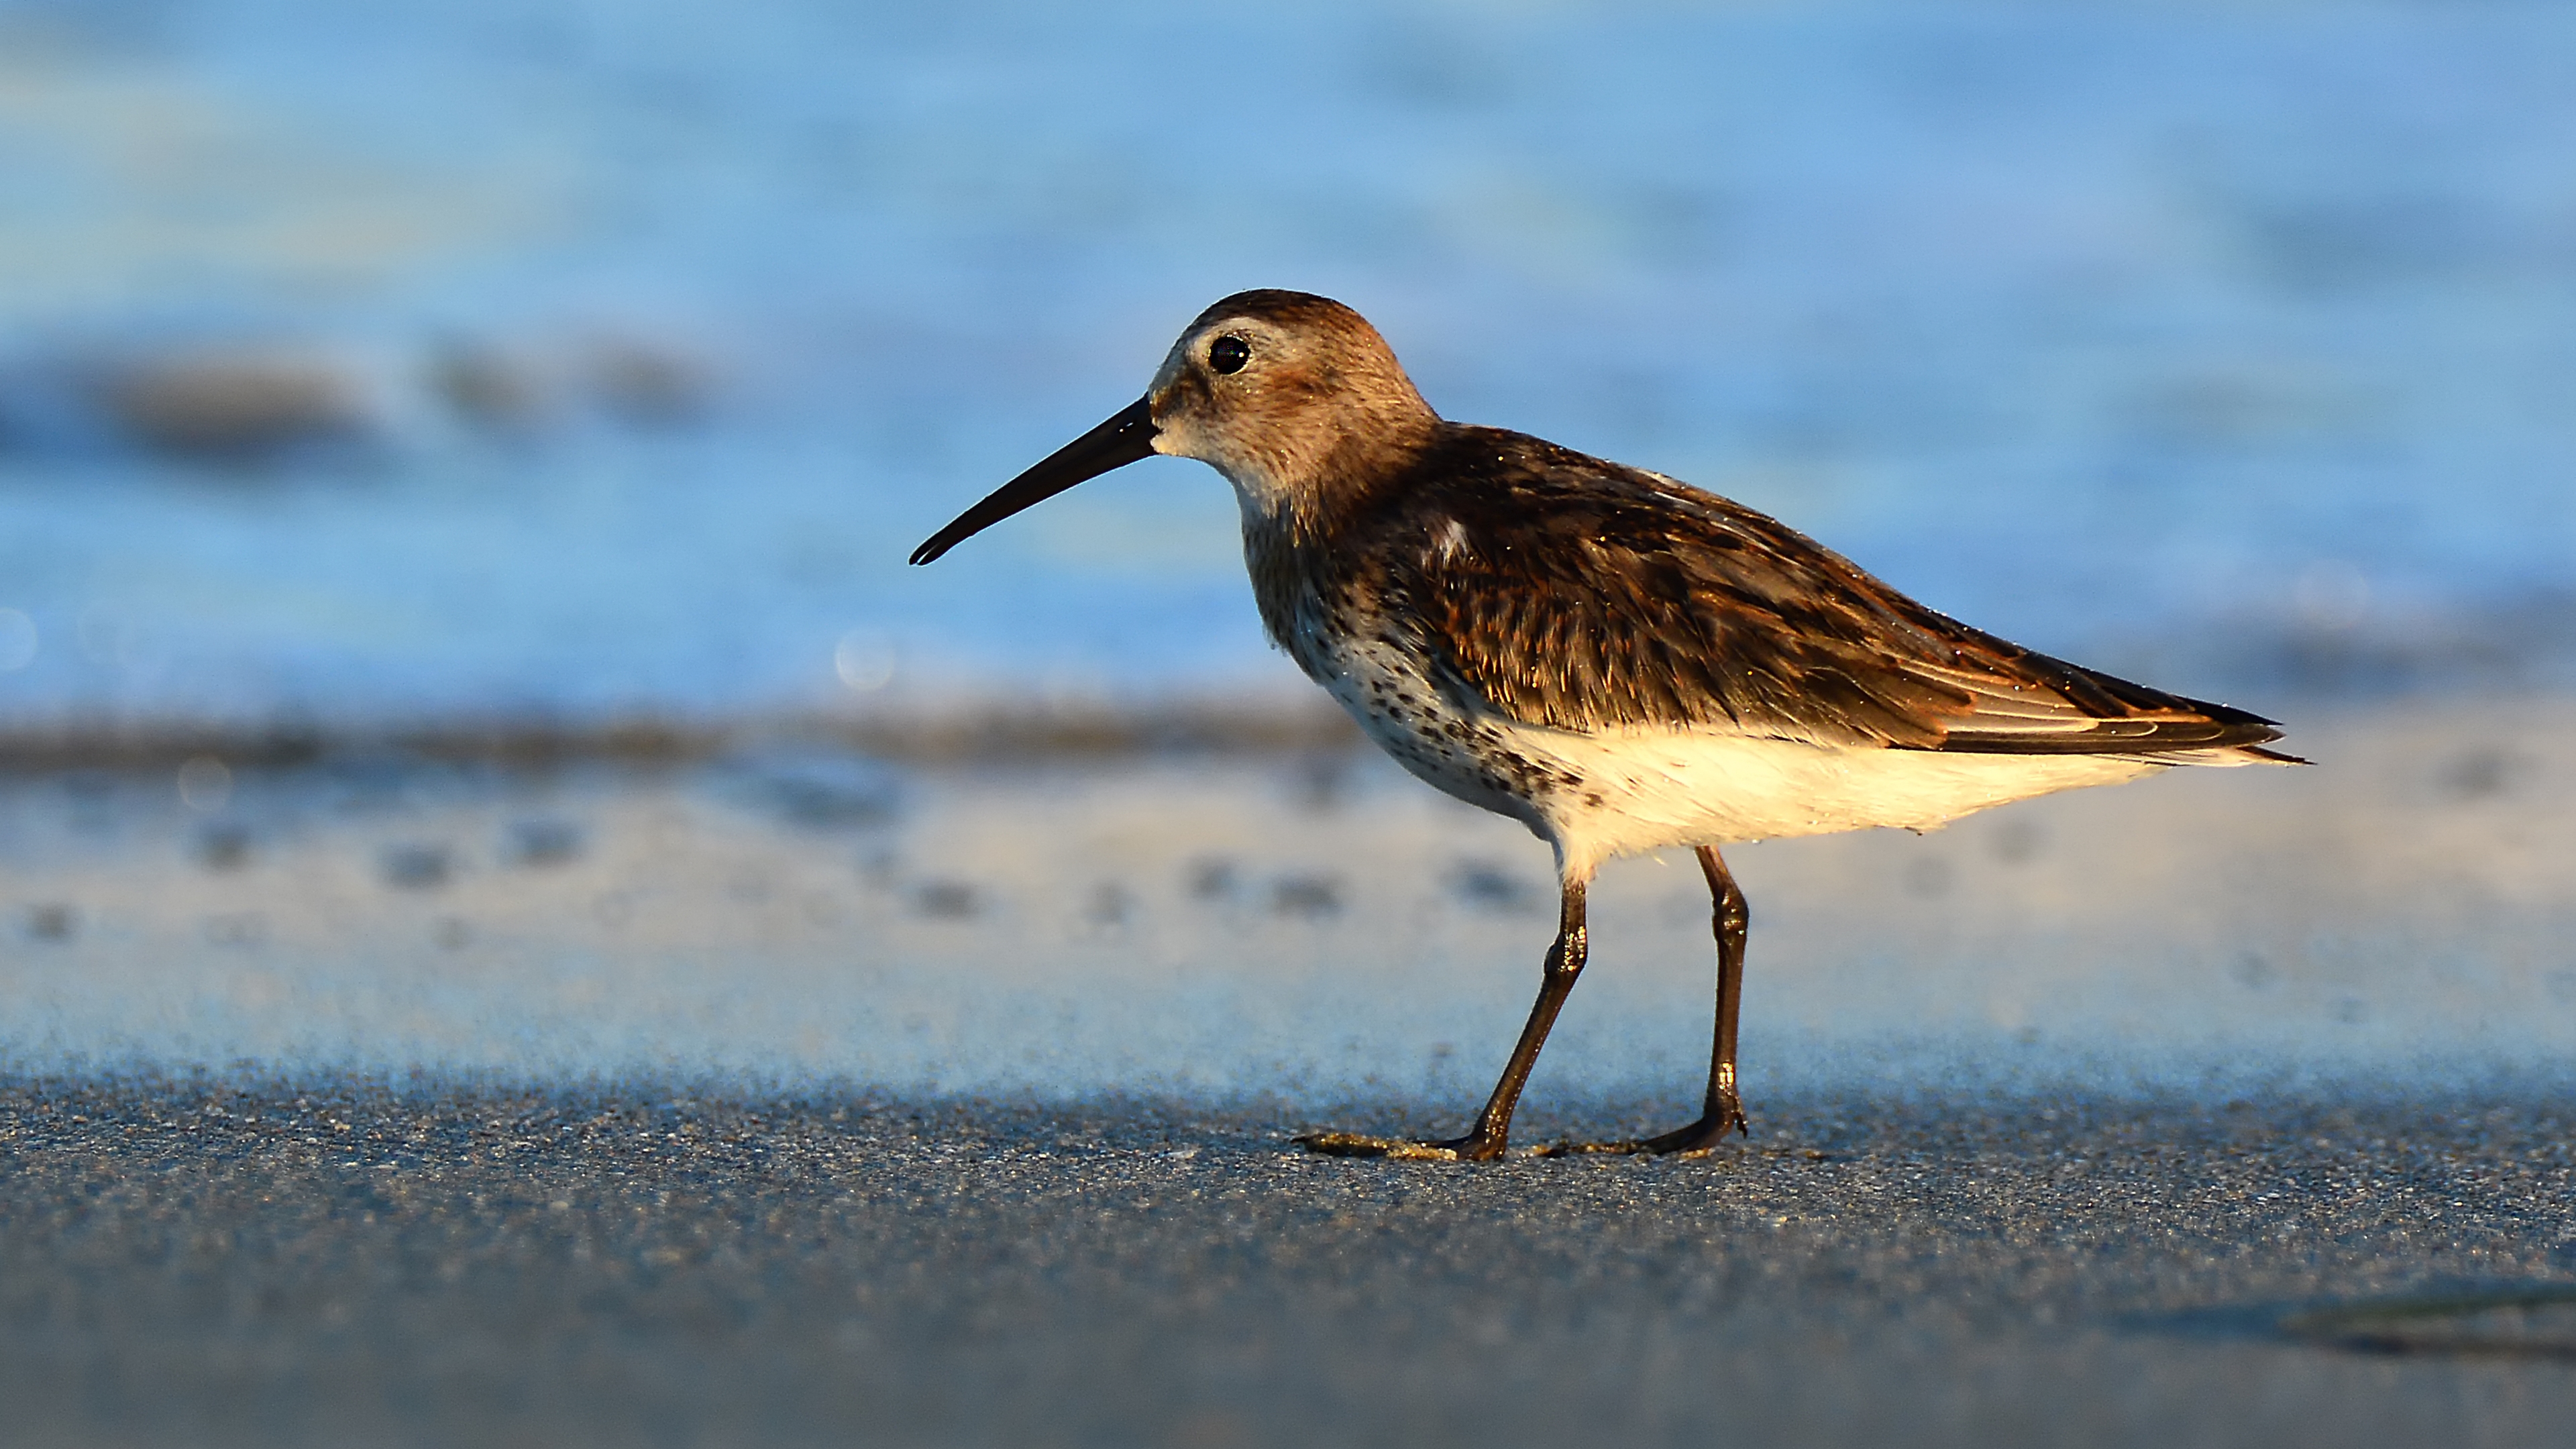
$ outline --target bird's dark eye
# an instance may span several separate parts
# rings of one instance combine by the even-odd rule
[[[1250,348],[1241,338],[1229,335],[1220,337],[1211,344],[1208,356],[1209,367],[1218,374],[1232,374],[1241,370],[1248,360]]]

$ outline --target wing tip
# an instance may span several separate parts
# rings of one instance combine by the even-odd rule
[[[2197,713],[2173,713],[2159,719],[2139,716],[2096,718],[2089,729],[2054,731],[1952,730],[1930,749],[1963,753],[2002,754],[2063,754],[2129,757],[2173,763],[2216,764],[2308,764],[2308,760],[2261,747],[2285,736],[2278,723],[2229,707],[2186,701]]]

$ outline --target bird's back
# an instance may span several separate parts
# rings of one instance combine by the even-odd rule
[[[1316,656],[1318,635],[1378,638],[1421,656],[1429,678],[1462,709],[1566,733],[1664,729],[1719,732],[1829,746],[1975,753],[2144,755],[2165,763],[2232,763],[2285,758],[2257,747],[2280,736],[2273,723],[2234,708],[2166,693],[2023,649],[1924,607],[1808,538],[1757,512],[1661,475],[1622,467],[1519,433],[1444,423],[1431,446],[1342,515],[1324,538],[1246,538],[1257,594],[1272,635],[1320,679],[1332,662]]]

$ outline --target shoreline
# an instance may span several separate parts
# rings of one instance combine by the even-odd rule
[[[590,716],[441,714],[369,720],[130,718],[78,715],[52,720],[0,721],[0,779],[73,770],[152,770],[210,756],[235,767],[289,769],[349,758],[393,755],[429,762],[539,768],[589,763],[659,765],[699,763],[733,754],[820,748],[927,766],[1017,761],[1076,764],[1157,755],[1259,756],[1363,749],[1367,742],[1344,713],[1320,692],[1293,679],[1215,693],[1178,691],[1126,701],[1094,694],[1058,698],[975,693],[860,709],[786,709],[734,716],[612,711]],[[2544,689],[2460,694],[2283,692],[2258,700],[2256,712],[2278,716],[2293,743],[2305,730],[2339,730],[2364,721],[2429,717],[2470,718],[2495,710],[2518,715],[2576,710],[2576,695]]]
[[[379,755],[286,769],[0,776],[0,1053],[14,1067],[263,1063],[300,1070],[487,1072],[576,1080],[634,1072],[866,1083],[913,1094],[1169,1092],[1209,1099],[1479,1098],[1522,1016],[1553,903],[1545,849],[1514,824],[1445,799],[1366,750],[1011,752],[906,763],[802,744],[685,760],[510,771]],[[2196,770],[1994,810],[1921,838],[1883,831],[1729,849],[1754,906],[1742,1069],[1751,1098],[1831,1084],[2210,1083],[2211,1089],[2545,1071],[2576,1049],[2576,701],[2361,711],[2293,734],[2323,764],[2293,771]],[[1612,865],[1595,884],[1595,958],[1532,1082],[1532,1103],[1693,1092],[1705,1069],[1710,942],[1698,873],[1650,856]]]
[[[534,769],[588,763],[680,766],[746,752],[825,747],[903,763],[932,764],[1019,759],[1075,762],[1153,754],[1257,755],[1351,749],[1366,743],[1344,714],[1320,694],[1252,690],[1228,696],[1176,696],[1131,708],[1101,701],[977,700],[873,712],[789,711],[731,719],[642,714],[570,722],[523,716],[446,716],[412,721],[313,723],[84,719],[0,726],[0,778],[87,769],[144,770],[213,757],[232,767],[288,769],[352,757],[395,755],[433,762]]]

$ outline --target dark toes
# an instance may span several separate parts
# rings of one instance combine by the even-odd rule
[[[1471,1138],[1434,1142],[1376,1137],[1343,1132],[1320,1132],[1301,1135],[1293,1139],[1295,1145],[1322,1155],[1418,1161],[1447,1161],[1484,1160],[1500,1155],[1500,1143],[1489,1147]]]
[[[1749,1134],[1749,1125],[1740,1110],[1703,1118],[1685,1127],[1647,1140],[1642,1145],[1643,1150],[1659,1154],[1700,1155],[1711,1151],[1723,1144],[1728,1135]]]

